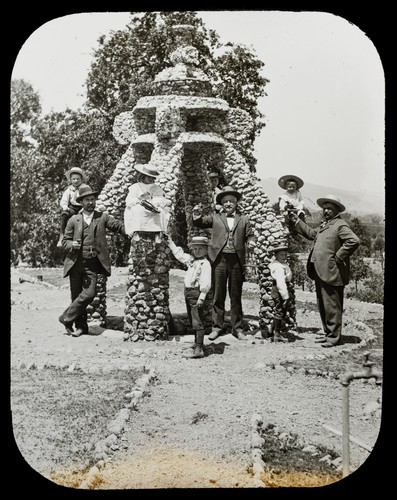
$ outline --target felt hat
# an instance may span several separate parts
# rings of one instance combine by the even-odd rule
[[[296,182],[297,184],[297,189],[300,189],[304,184],[303,180],[298,177],[294,175],[284,175],[278,180],[278,184],[281,188],[285,189],[286,187],[286,183],[291,180]]]
[[[93,191],[87,184],[83,184],[85,185],[80,186],[79,191],[79,195],[80,196],[76,197],[76,201],[79,202],[85,197],[87,196],[94,195],[95,197],[99,194],[98,193],[97,191]]]
[[[204,246],[208,246],[208,238],[203,236],[195,236],[193,237],[192,237],[191,241],[188,245],[189,248],[191,248],[194,246],[199,246],[197,245]]]
[[[70,176],[73,174],[80,174],[84,183],[86,182],[87,178],[86,174],[81,168],[77,167],[72,167],[72,168],[67,171],[66,171],[65,175],[69,182],[70,180]]]
[[[285,244],[279,244],[271,249],[271,251],[275,254],[279,251],[284,250],[288,251],[288,246]]]
[[[343,205],[338,197],[332,194],[329,194],[324,197],[317,199],[317,204],[322,208],[323,208],[323,204],[327,202],[333,204],[337,206],[340,212],[342,212],[345,210],[345,206]]]
[[[221,189],[220,193],[217,194],[216,199],[216,203],[221,205],[222,204],[221,202],[222,198],[226,195],[232,195],[236,197],[238,202],[240,200],[242,196],[239,192],[235,190],[230,186],[225,186]]]
[[[155,178],[159,175],[159,174],[156,168],[148,164],[135,164],[134,167],[138,172],[144,175]]]

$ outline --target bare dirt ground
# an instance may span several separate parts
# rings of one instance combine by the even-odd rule
[[[101,467],[99,478],[94,487],[101,490],[179,488],[251,488],[256,486],[252,472],[252,415],[261,415],[265,424],[274,424],[280,433],[298,434],[303,444],[333,450],[340,456],[342,452],[342,438],[325,427],[342,431],[342,386],[334,373],[357,368],[357,360],[353,361],[354,353],[363,346],[377,361],[377,365],[381,370],[382,349],[370,347],[374,332],[369,325],[383,318],[383,306],[346,300],[345,313],[344,344],[331,349],[323,349],[313,340],[320,324],[313,293],[297,291],[297,331],[291,335],[288,344],[274,344],[257,337],[253,329],[246,341],[239,341],[227,334],[212,342],[206,340],[206,358],[193,360],[183,359],[182,354],[192,336],[175,337],[167,341],[124,341],[122,332],[97,326],[90,329],[90,335],[74,338],[64,335],[58,317],[70,301],[68,282],[62,279],[62,269],[54,270],[56,280],[44,279],[44,284],[18,281],[29,270],[11,269],[11,368],[17,370],[62,368],[104,373],[111,369],[125,370],[139,367],[157,374],[134,411],[130,412],[129,418],[119,439],[121,443]],[[371,381],[353,381],[350,390],[350,432],[371,449],[375,445],[380,428],[381,418],[382,388]],[[114,269],[108,283],[107,315],[114,318],[123,316],[125,268]],[[16,443],[27,462],[42,475],[57,468],[45,451],[30,457],[26,437],[22,438],[14,428]],[[184,314],[182,271],[176,270],[171,273],[170,309],[173,314]],[[254,326],[258,316],[258,290],[254,284],[245,284],[243,304],[245,316]],[[358,469],[368,458],[370,452],[353,442],[350,446],[351,471]],[[44,274],[39,270],[30,270],[30,275]]]

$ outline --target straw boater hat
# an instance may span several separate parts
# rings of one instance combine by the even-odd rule
[[[278,245],[274,247],[273,247],[271,251],[275,254],[279,251],[284,250],[288,250],[288,246],[285,244],[281,244],[279,245]]]
[[[241,193],[240,193],[236,191],[230,186],[224,186],[221,191],[221,192],[217,194],[216,198],[216,202],[217,204],[221,204],[221,202],[222,198],[226,195],[232,195],[236,197],[238,202],[240,200],[242,196]]]
[[[219,174],[216,172],[210,172],[209,174],[209,178],[219,178]]]
[[[191,248],[194,246],[208,246],[208,239],[207,237],[199,236],[195,236],[193,237],[192,237],[191,241],[188,245],[189,248]]]
[[[323,208],[323,204],[327,202],[331,203],[337,206],[340,212],[342,212],[345,210],[345,206],[341,203],[340,199],[337,196],[330,194],[322,198],[317,199],[317,204],[322,208]]]
[[[70,180],[70,176],[75,173],[80,174],[82,177],[83,182],[85,183],[87,179],[86,174],[81,168],[77,167],[72,167],[72,168],[68,170],[65,174],[65,175],[69,182]]]
[[[303,180],[298,177],[294,175],[284,175],[278,180],[278,184],[281,188],[285,189],[285,186],[287,182],[291,180],[296,182],[297,184],[297,189],[300,189],[304,184]]]
[[[156,178],[159,174],[156,168],[148,164],[135,164],[134,167],[138,172],[147,176],[151,177]]]
[[[98,194],[98,192],[97,191],[93,191],[87,184],[83,184],[85,185],[80,186],[79,191],[79,195],[76,199],[77,202],[80,202],[84,197],[92,195],[97,196]]]

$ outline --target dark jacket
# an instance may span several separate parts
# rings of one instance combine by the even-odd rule
[[[208,248],[208,257],[213,264],[228,241],[229,229],[225,213],[216,213],[216,214],[205,216],[192,220],[193,225],[200,228],[212,228],[211,237]],[[234,226],[232,230],[234,246],[241,265],[243,268],[245,264],[245,259],[246,243],[251,240],[256,241],[254,234],[253,228],[247,215],[243,215],[236,213],[235,217]]]
[[[307,270],[309,278],[314,279],[313,267],[321,280],[330,285],[335,286],[343,286],[348,284],[350,271],[349,266],[349,258],[360,245],[360,240],[350,228],[347,222],[338,215],[326,223],[324,226],[313,229],[301,220],[299,220],[295,227],[296,231],[301,235],[310,240],[314,240],[314,242],[307,261]]]
[[[106,275],[110,277],[111,271],[111,263],[108,250],[106,236],[106,228],[113,232],[119,232],[125,235],[124,227],[124,223],[105,213],[94,210],[94,213],[91,224],[95,237],[95,247],[98,253],[98,258],[104,269]],[[71,217],[68,221],[63,240],[63,247],[66,252],[64,263],[64,277],[68,276],[70,270],[76,262],[79,253],[79,249],[73,249],[72,242],[76,240],[82,240],[83,228],[83,214],[79,213]]]

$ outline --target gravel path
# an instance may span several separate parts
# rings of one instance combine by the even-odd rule
[[[207,357],[195,360],[183,359],[182,352],[193,338],[186,336],[178,340],[147,342],[122,342],[122,332],[95,327],[90,334],[76,339],[64,335],[57,318],[69,301],[68,287],[48,288],[39,284],[19,283],[19,273],[13,270],[11,278],[11,297],[13,302],[11,314],[11,362],[13,367],[25,369],[34,364],[43,370],[48,366],[69,367],[73,364],[84,370],[101,371],[115,367],[122,369],[141,366],[152,370],[156,375],[136,409],[132,411],[120,438],[124,444],[100,472],[101,480],[97,489],[119,489],[213,487],[253,487],[252,475],[247,472],[252,462],[251,419],[254,414],[262,415],[264,421],[278,426],[280,430],[299,435],[303,443],[324,446],[341,453],[341,438],[325,429],[323,424],[342,430],[341,385],[335,378],[307,375],[293,368],[295,360],[316,359],[320,367],[324,359],[356,348],[358,344],[347,344],[325,352],[314,341],[314,334],[319,325],[319,316],[308,308],[298,310],[298,324],[304,331],[288,344],[275,344],[250,336],[248,341],[238,341],[230,335],[226,335],[207,345]],[[380,411],[367,413],[367,405],[381,399],[381,388],[373,384],[355,381],[350,392],[351,433],[372,447],[376,441],[380,424]],[[372,331],[364,324],[368,318],[383,317],[382,306],[347,301],[345,335],[362,342],[371,337]],[[175,271],[171,284],[171,311],[178,312],[182,290],[179,271]],[[247,285],[244,310],[247,315],[256,316],[255,287]],[[368,457],[367,451],[354,444],[350,447],[352,468],[358,468]],[[108,315],[122,315],[124,304],[117,300],[108,300]],[[123,279],[123,271],[116,270],[108,284],[109,290]],[[312,293],[297,292],[298,301],[314,304],[314,297]]]

